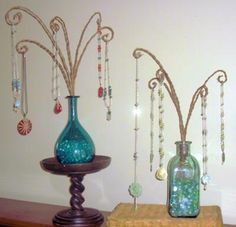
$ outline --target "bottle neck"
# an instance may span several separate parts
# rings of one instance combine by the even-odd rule
[[[191,141],[184,141],[186,142],[180,141],[178,141],[174,144],[176,144],[176,154],[179,155],[181,160],[184,161],[189,154],[190,156],[190,151],[191,151],[190,149]]]
[[[71,120],[75,120],[79,119],[77,117],[77,100],[79,96],[69,96],[65,97],[68,99],[68,118],[69,122]]]

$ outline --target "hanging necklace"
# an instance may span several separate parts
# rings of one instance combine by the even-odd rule
[[[102,68],[101,59],[102,61],[101,52],[102,51],[101,44],[101,33],[102,35],[100,22],[98,19],[97,24],[97,59],[98,63],[97,65],[98,77],[99,85],[98,92],[98,96],[99,98],[103,97],[103,93],[102,80]]]
[[[52,47],[52,52],[55,57],[52,62],[52,97],[55,102],[54,111],[55,114],[59,114],[62,110],[62,106],[59,100],[60,93],[59,86],[59,79],[58,66],[56,62],[57,62],[58,56],[57,38],[57,31],[53,32],[53,37],[55,41],[56,45],[53,44]]]
[[[107,110],[107,113],[106,118],[108,121],[111,120],[111,113],[112,97],[112,93],[111,80],[109,70],[109,65],[108,48],[108,41],[105,40],[105,55],[104,72],[104,89],[103,98],[105,106]],[[108,101],[107,99],[108,96]]]
[[[162,77],[159,81],[158,86],[158,93],[159,103],[158,107],[159,117],[158,123],[159,127],[159,137],[158,135],[159,141],[159,158],[160,158],[159,162],[159,166],[155,174],[156,179],[162,181],[166,180],[167,178],[167,172],[163,165],[164,154],[163,142],[164,144],[164,133],[163,135],[164,127],[164,123],[163,118],[164,112],[163,101],[164,97],[163,86],[163,81]],[[161,70],[160,73],[162,73]]]
[[[163,121],[164,115],[164,108],[163,104],[164,96],[163,87],[164,75],[161,69],[158,69],[156,73],[156,78],[153,78],[155,79],[149,81],[149,88],[151,91],[150,102],[151,100],[150,109],[150,144],[151,142],[150,148],[151,146],[150,153],[150,171],[152,171],[152,167],[154,156],[154,127],[155,119],[154,108],[155,96],[154,92],[157,85],[158,85],[158,114],[159,120],[158,118],[159,133],[158,137],[159,143],[159,151],[158,149],[159,155],[159,166],[155,174],[156,179],[162,181],[166,180],[167,176],[167,172],[163,165],[164,155],[165,154],[163,145],[164,141],[164,119]]]
[[[220,141],[221,145],[222,159],[222,164],[224,164],[225,160],[225,151],[224,134],[224,128],[225,130],[224,121],[224,82],[226,81],[220,81],[219,79],[220,83]]]
[[[20,102],[21,96],[21,80],[20,80],[18,72],[17,57],[15,46],[15,38],[16,30],[14,24],[12,24],[11,27],[11,55],[12,73],[12,83],[13,101],[13,109],[15,112],[19,112],[17,111],[20,110],[21,106],[21,100]]]
[[[152,168],[154,156],[154,117],[155,119],[154,114],[154,105],[155,99],[154,88],[151,89],[150,102],[151,102],[150,107],[150,171],[152,171]]]
[[[22,135],[26,135],[30,133],[32,129],[32,124],[30,120],[26,118],[26,116],[28,113],[28,105],[27,88],[26,62],[26,58],[25,53],[22,53],[22,86],[21,103],[21,111],[23,118],[18,124],[17,127],[18,132]]]
[[[109,121],[111,120],[111,115],[112,95],[112,90],[110,74],[109,67],[108,47],[108,43],[109,41],[106,37],[102,37],[102,35],[100,21],[99,19],[97,22],[97,57],[98,63],[97,67],[98,75],[99,86],[98,91],[98,97],[101,98],[103,97],[104,104],[106,109],[107,109],[106,119]],[[102,59],[101,55],[102,51],[101,41],[102,39],[105,43],[105,55],[104,70],[103,87],[102,84]]]
[[[139,131],[138,122],[139,105],[138,100],[138,88],[139,90],[138,84],[139,80],[138,71],[138,56],[136,56],[136,69],[135,88],[135,101],[134,108],[135,120],[134,137],[135,135],[134,152],[133,156],[134,164],[134,178],[133,182],[129,187],[129,191],[130,195],[134,198],[134,206],[136,210],[137,208],[137,199],[142,193],[142,187],[137,181],[137,168],[138,150],[138,129]]]
[[[202,158],[203,164],[203,175],[201,178],[201,182],[203,185],[205,190],[207,189],[207,185],[210,181],[210,176],[208,175],[207,166],[208,159],[207,152],[207,125],[206,123],[207,117],[206,113],[207,101],[208,90],[205,86],[200,94],[201,98],[201,108],[202,126],[202,144],[203,160]]]

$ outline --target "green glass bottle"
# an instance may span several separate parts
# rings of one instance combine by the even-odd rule
[[[175,143],[176,145],[176,155],[169,161],[168,166],[168,210],[169,214],[173,217],[197,217],[199,213],[200,209],[200,170],[198,162],[190,153],[190,148],[191,142],[189,141],[181,142],[183,141],[179,141]]]
[[[68,96],[68,121],[66,126],[60,135],[55,145],[55,155],[61,164],[75,164],[86,163],[92,161],[95,155],[95,147],[93,142],[89,135],[85,130],[80,123],[78,119],[77,112],[77,100],[78,96]]]

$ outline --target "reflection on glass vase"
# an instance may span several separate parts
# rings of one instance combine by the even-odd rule
[[[200,193],[200,170],[198,162],[190,153],[190,146],[191,142],[189,141],[181,142],[183,141],[179,141],[175,143],[176,145],[176,155],[169,161],[168,166],[168,208],[169,214],[173,217],[194,217],[198,216],[200,209],[199,201]]]
[[[66,126],[60,135],[55,145],[55,155],[58,160],[61,164],[77,164],[90,162],[93,160],[95,153],[95,147],[93,141],[85,130],[81,125],[78,119],[77,110],[77,100],[78,96],[68,96],[68,121]]]

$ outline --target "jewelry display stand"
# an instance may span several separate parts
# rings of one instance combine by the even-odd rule
[[[11,28],[11,51],[12,73],[13,111],[22,113],[23,118],[17,125],[17,129],[20,135],[26,135],[30,133],[32,128],[32,122],[27,117],[28,112],[27,73],[27,60],[29,48],[28,44],[36,46],[47,53],[52,61],[52,97],[55,102],[53,110],[55,114],[59,114],[63,110],[59,98],[60,94],[59,87],[59,74],[61,74],[65,82],[68,91],[69,113],[68,123],[63,131],[61,132],[55,145],[55,157],[45,159],[40,162],[42,168],[46,171],[55,174],[69,176],[71,181],[70,192],[72,196],[70,200],[71,209],[63,210],[54,215],[53,223],[57,226],[78,226],[82,227],[95,226],[99,226],[103,223],[104,217],[98,210],[90,208],[83,208],[82,204],[85,200],[82,195],[85,188],[82,183],[84,175],[97,172],[107,167],[111,161],[111,157],[101,156],[94,156],[95,152],[95,148],[92,140],[84,128],[80,124],[77,116],[76,89],[76,80],[82,59],[91,41],[97,38],[97,70],[99,86],[98,89],[98,97],[103,99],[104,104],[107,111],[106,119],[111,121],[111,109],[112,91],[111,80],[109,70],[108,43],[113,39],[114,33],[112,28],[102,25],[102,16],[100,12],[95,12],[89,19],[83,28],[76,47],[73,59],[69,36],[65,22],[61,17],[56,16],[51,19],[48,25],[36,14],[30,9],[20,6],[16,6],[9,9],[5,15],[5,21]],[[22,23],[23,13],[31,17],[34,21],[38,23],[48,39],[51,47],[46,46],[40,42],[32,39],[23,39],[16,42],[17,25]],[[96,30],[88,36],[85,35],[89,26],[96,18]],[[22,75],[19,77],[18,66],[17,53],[21,55],[21,67]],[[104,66],[102,63],[102,54],[104,51]],[[102,42],[106,45],[103,52],[103,48]],[[63,48],[59,45],[63,43]],[[57,39],[61,37],[62,40]]]
[[[82,205],[85,200],[82,195],[85,188],[82,182],[85,175],[97,172],[107,167],[111,163],[111,158],[106,156],[100,156],[96,155],[92,162],[80,164],[71,164],[63,165],[59,163],[55,157],[45,159],[40,162],[41,166],[44,170],[53,174],[61,175],[65,175],[70,177],[71,183],[70,189],[71,197],[70,202],[71,208],[69,209],[63,210],[59,212],[55,215],[53,219],[53,223],[57,226],[81,226],[86,227],[99,226],[103,223],[104,219],[103,215],[97,210],[92,208],[84,208]]]
[[[167,189],[168,193],[167,204],[169,209],[176,208],[173,213],[173,217],[195,217],[199,208],[199,189],[200,187],[199,182],[201,182],[205,191],[210,180],[208,173],[208,146],[207,138],[208,134],[207,125],[207,99],[209,94],[208,83],[212,78],[216,77],[219,84],[219,116],[220,120],[219,135],[222,165],[225,161],[225,127],[224,118],[225,114],[224,109],[224,85],[227,81],[227,73],[223,70],[216,70],[205,80],[203,84],[196,89],[193,95],[189,106],[186,120],[184,120],[179,99],[176,92],[174,85],[169,75],[155,55],[148,50],[143,48],[136,48],[133,52],[133,56],[136,60],[135,81],[134,126],[134,150],[133,154],[134,166],[133,180],[128,189],[130,194],[133,198],[134,204],[134,208],[137,209],[137,198],[142,195],[142,186],[138,180],[138,172],[137,174],[139,151],[138,141],[140,128],[139,121],[139,115],[141,111],[139,99],[140,95],[139,90],[140,77],[139,72],[139,59],[144,55],[148,56],[157,64],[157,69],[154,76],[148,82],[148,87],[150,91],[150,110],[149,114],[150,122],[150,151],[149,155],[150,171],[152,173],[155,151],[157,150],[159,157],[158,166],[155,172],[155,178],[161,181],[168,180],[168,185]],[[195,177],[191,174],[185,173],[191,169],[186,163],[187,151],[187,147],[190,142],[187,137],[190,120],[196,104],[199,98],[201,99],[201,113],[202,155],[202,175],[200,179],[200,173]],[[165,95],[164,91],[165,89],[174,105],[178,118],[178,123],[180,135],[180,141],[185,148],[178,149],[177,155],[183,150],[181,158],[170,159],[167,170],[164,161],[166,151],[164,145],[165,141],[164,130],[165,125],[164,118],[164,99]],[[189,167],[188,170],[183,170],[184,167],[179,168],[186,174],[178,174],[175,170],[179,169],[171,166],[176,162],[176,166],[183,165],[178,163],[177,160]],[[194,173],[200,172],[197,163],[191,167]],[[190,214],[189,209],[190,206],[198,208]],[[182,180],[182,175],[184,180],[184,188],[182,189],[179,184]],[[182,191],[186,192],[191,191],[191,193],[187,193],[187,197],[183,196]],[[158,134],[157,136],[155,128],[156,124],[158,128]],[[156,149],[156,135],[158,142],[158,148]],[[197,189],[195,194],[190,187]],[[181,192],[177,198],[176,191]],[[187,182],[187,175],[191,176]],[[179,186],[174,185],[177,181]],[[158,115],[158,120],[154,118]],[[178,141],[176,144],[180,144]],[[196,181],[193,181],[194,177]]]

